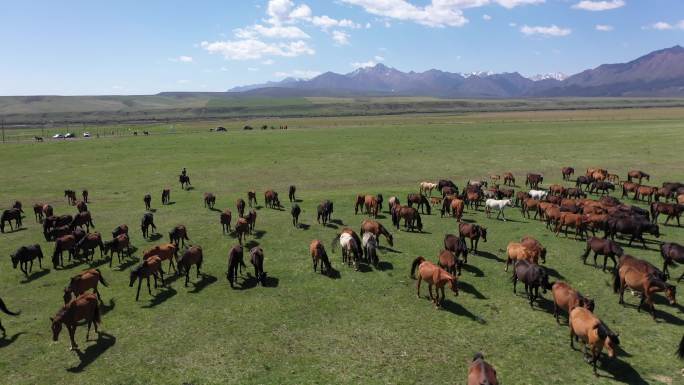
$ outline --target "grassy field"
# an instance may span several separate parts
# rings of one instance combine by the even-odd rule
[[[176,135],[133,136],[53,143],[15,143],[2,146],[0,157],[3,206],[19,198],[28,209],[24,230],[0,235],[0,295],[11,310],[22,310],[19,317],[0,316],[9,336],[0,342],[2,384],[190,384],[465,383],[469,359],[482,350],[504,384],[682,384],[681,365],[673,355],[682,333],[682,308],[657,300],[658,322],[635,310],[636,298],[626,294],[627,306],[619,306],[610,286],[611,275],[580,262],[585,243],[550,234],[542,223],[521,218],[518,209],[507,211],[508,223],[487,219],[483,212],[466,211],[465,218],[489,227],[489,242],[480,244],[481,254],[471,257],[461,279],[461,296],[449,295],[445,310],[435,310],[426,298],[416,299],[415,282],[408,277],[410,262],[419,254],[435,260],[445,234],[457,232],[455,219],[424,215],[424,234],[395,231],[395,248],[381,253],[386,269],[357,272],[342,265],[339,251],[333,254],[329,243],[343,223],[357,229],[365,216],[353,214],[353,199],[357,193],[382,193],[385,197],[417,191],[419,181],[449,177],[462,187],[464,180],[512,170],[521,185],[525,172],[544,172],[546,185],[560,180],[560,167],[602,166],[624,177],[628,169],[639,168],[654,175],[651,184],[684,179],[681,158],[684,109],[572,113],[571,117],[549,113],[455,115],[289,120],[289,130],[207,132],[216,122],[191,124],[173,129]],[[38,242],[49,255],[54,247],[45,241],[30,212],[33,202],[52,203],[57,214],[76,212],[61,196],[64,189],[89,189],[96,228],[107,238],[116,224],[129,223],[137,261],[143,250],[161,241],[143,241],[137,226],[144,211],[143,194],[152,193],[156,224],[162,234],[178,223],[186,224],[192,243],[204,247],[204,278],[185,288],[181,278],[135,302],[135,288],[128,288],[128,271],[135,262],[111,269],[96,259],[110,287],[100,289],[105,302],[101,339],[85,343],[85,329],[76,331],[81,355],[69,351],[66,331],[53,344],[48,319],[59,309],[69,277],[89,266],[82,264],[55,271],[48,260],[28,281],[10,265],[9,254],[21,245]],[[506,243],[528,234],[539,238],[549,250],[547,266],[555,272],[553,280],[563,279],[596,300],[596,314],[621,335],[622,349],[617,359],[604,365],[595,379],[580,352],[569,349],[568,328],[553,321],[549,292],[541,308],[530,309],[522,295],[514,295],[502,262]],[[263,205],[263,191],[272,187],[285,199],[289,184],[297,185],[307,231],[291,227],[288,202],[284,211],[259,208],[255,235],[248,240],[263,247],[272,286],[231,290],[225,278],[227,252],[237,239],[222,235],[217,213],[202,207],[202,192],[216,193],[218,209],[233,208],[235,200],[255,188]],[[323,240],[341,277],[334,279],[312,273],[307,244],[315,238]],[[323,198],[335,201],[335,225],[327,228],[315,223],[315,207]],[[661,265],[656,243],[649,241],[649,249],[627,248],[629,253]],[[661,225],[661,240],[684,243],[684,229]],[[180,168],[187,167],[195,190],[181,191],[176,181]],[[163,187],[171,186],[173,205],[161,206],[159,196]],[[245,122],[217,122],[232,127],[242,126]],[[380,222],[392,224],[384,212]]]

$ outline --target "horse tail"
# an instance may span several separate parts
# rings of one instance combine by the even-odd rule
[[[98,272],[99,278],[99,282],[106,287],[108,287],[108,285],[105,281],[102,274],[99,269],[94,269]]]
[[[420,214],[418,212],[416,217],[417,225],[422,232],[422,226],[423,226]]]
[[[684,359],[684,335],[683,335],[681,340],[677,351],[677,355],[680,359]]]
[[[620,287],[621,282],[620,281],[619,268],[619,264],[614,270],[613,290],[615,292],[613,293],[618,293],[618,291]]]
[[[1,298],[0,299],[0,310],[6,314],[14,316],[16,316],[20,314],[20,312],[17,312],[15,313],[8,310],[5,304]]]
[[[410,277],[414,279],[415,279],[415,270],[419,264],[425,261],[425,259],[421,256],[417,256],[419,257],[415,258],[412,264],[410,272]]]
[[[339,238],[340,240],[341,233],[337,235],[332,239],[331,246],[332,250],[334,253],[339,243]]]

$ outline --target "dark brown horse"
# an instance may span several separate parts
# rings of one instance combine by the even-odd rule
[[[16,250],[13,254],[10,255],[13,266],[16,269],[18,265],[27,278],[30,272],[31,274],[34,259],[38,259],[39,266],[42,270],[42,258],[44,257],[41,248],[39,244],[35,244],[27,246],[22,246]]]
[[[474,357],[469,367],[468,376],[468,381],[467,385],[497,385],[499,384],[496,371],[490,364],[485,361],[482,353],[477,353]]]
[[[525,185],[531,187],[529,188],[538,189],[539,185],[543,182],[543,175],[539,174],[532,173],[528,173],[526,177]]]
[[[168,205],[170,202],[170,196],[171,190],[168,188],[162,190],[162,197],[161,199],[162,201],[162,205]]]
[[[652,297],[655,292],[664,292],[670,304],[672,305],[676,304],[676,286],[671,285],[652,274],[626,265],[615,270],[613,288],[615,292],[619,289],[620,298],[618,304],[624,304],[624,292],[627,287],[634,291],[641,292],[641,300],[637,310],[639,312],[645,302],[650,308],[651,314],[654,320],[656,319],[654,306]]]
[[[84,212],[80,212],[76,214],[73,218],[73,220],[70,225],[72,229],[79,227],[83,228],[85,225],[86,231],[90,231],[90,227],[95,227],[90,212],[86,211]]]
[[[638,170],[630,170],[628,173],[627,178],[630,183],[633,179],[637,179],[640,181],[637,183],[641,184],[644,178],[648,181],[650,181],[650,175],[642,171]]]
[[[64,290],[64,303],[67,304],[75,297],[80,296],[88,290],[92,289],[101,303],[103,301],[97,287],[99,282],[106,287],[108,287],[99,269],[88,269],[72,277],[68,286]]]
[[[574,168],[570,167],[563,167],[561,171],[562,173],[562,179],[565,180],[570,180],[572,175],[574,175],[575,171]]]
[[[215,204],[216,198],[214,194],[209,192],[205,192],[203,196],[204,200],[204,207],[207,208],[213,209],[213,208]]]
[[[69,334],[71,345],[70,350],[76,350],[78,347],[75,341],[75,331],[81,320],[86,320],[88,327],[86,341],[89,341],[89,333],[92,325],[94,324],[95,332],[98,333],[98,325],[101,321],[100,311],[97,296],[92,293],[85,293],[65,305],[59,310],[55,316],[50,318],[51,323],[51,328],[53,335],[53,341],[57,341],[62,328],[62,324],[65,325]]]
[[[504,178],[504,185],[513,186],[513,188],[516,184],[516,180],[514,176],[511,172],[505,172],[504,175],[503,180]]]
[[[4,233],[5,227],[5,222],[8,222],[12,231],[14,231],[15,226],[13,226],[11,221],[15,221],[15,224],[17,229],[21,228],[22,224],[21,210],[14,208],[3,211],[0,217],[0,232]]]
[[[278,208],[282,207],[278,197],[278,193],[272,190],[267,190],[264,195],[264,198],[266,207],[271,208]]]
[[[552,288],[552,284],[550,283],[548,274],[543,267],[525,260],[518,260],[515,264],[514,271],[511,280],[513,283],[513,292],[516,293],[516,286],[518,281],[524,282],[525,290],[528,296],[530,307],[533,307],[533,303],[539,296],[539,288],[541,287],[543,293]]]
[[[222,230],[224,234],[228,233],[232,231],[231,229],[232,213],[229,209],[226,209],[225,211],[220,214],[220,222],[222,226]]]
[[[624,182],[622,186],[622,193],[621,198],[629,197],[628,196],[629,193],[633,193],[636,194],[637,190],[640,186],[639,184],[632,182]]]
[[[83,191],[82,189],[82,198],[85,203],[89,203],[89,194],[88,190],[84,189]]]
[[[136,296],[136,301],[138,301],[142,280],[144,277],[147,281],[148,293],[152,295],[149,276],[154,277],[154,283],[155,289],[158,287],[157,282],[159,276],[161,280],[162,286],[164,286],[164,273],[162,269],[162,260],[157,256],[153,255],[144,260],[139,266],[131,270],[130,277],[129,287],[133,287],[136,280],[138,280],[138,284]]]
[[[470,238],[470,248],[473,253],[477,254],[477,249],[480,237],[483,241],[483,242],[487,243],[487,229],[484,227],[477,224],[465,223],[459,223],[459,235],[461,239]]]
[[[444,249],[452,252],[457,257],[463,257],[463,263],[467,263],[468,249],[465,240],[459,236],[451,234],[446,234],[443,241],[444,245]],[[459,276],[460,274],[460,265],[459,267]]]
[[[244,217],[244,213],[245,207],[246,206],[245,202],[242,198],[238,198],[236,201],[236,207],[238,214],[240,217]]]
[[[97,232],[93,233],[89,233],[79,241],[76,244],[74,253],[77,258],[80,250],[88,261],[89,259],[89,255],[91,260],[95,259],[94,258],[95,249],[99,247],[101,257],[103,256],[103,252],[104,246],[102,239],[101,234]]]
[[[296,202],[296,186],[294,185],[290,185],[289,188],[288,193],[288,197],[290,202]]]
[[[597,256],[600,254],[604,256],[603,270],[605,273],[608,258],[612,259],[614,264],[614,269],[617,269],[617,262],[615,257],[621,257],[624,253],[623,249],[613,240],[594,237],[587,238],[587,244],[585,252],[581,257],[584,264],[586,264],[586,260],[592,250],[594,253],[594,266],[597,267]]]
[[[431,215],[431,208],[430,203],[425,195],[421,194],[412,193],[407,195],[407,203],[408,207],[412,207],[413,204],[415,204],[422,214],[425,214],[425,211],[427,211],[427,215]]]
[[[148,236],[152,234],[149,232],[150,226],[153,234],[157,231],[156,227],[154,223],[154,218],[152,213],[150,212],[144,214],[141,220],[141,229],[143,237],[144,238],[148,238]]]
[[[185,190],[191,186],[190,179],[188,175],[181,175],[183,174],[179,175],[179,182],[181,185],[181,189]]]
[[[674,262],[681,264],[684,264],[684,246],[677,243],[669,242],[667,243],[663,243],[660,247],[661,255],[664,261],[663,269],[663,273],[669,278],[669,272],[668,265],[674,265]],[[684,277],[684,272],[678,279],[677,282],[681,281]]]
[[[249,207],[253,207],[253,205],[258,205],[256,195],[256,191],[252,190],[249,190],[247,193],[248,203]]]
[[[445,270],[450,274],[460,276],[462,268],[463,261],[459,260],[457,256],[453,252],[449,250],[442,250],[437,258],[438,262],[438,266]]]
[[[397,205],[392,208],[392,221],[396,228],[399,229],[401,219],[404,219],[404,226],[405,230],[409,231],[413,231],[417,229],[420,232],[422,232],[423,228],[422,220],[420,214],[417,209],[410,207]]]
[[[76,207],[79,213],[85,212],[88,211],[88,207],[86,203],[84,201],[80,200],[76,202]]]
[[[176,225],[169,233],[169,242],[174,243],[177,247],[185,245],[185,241],[189,239],[185,225]]]
[[[323,225],[326,225],[331,219],[334,208],[333,202],[329,200],[322,201],[317,207],[317,221],[320,225],[321,221]]]
[[[250,252],[250,261],[254,268],[255,274],[254,274],[256,279],[259,284],[263,285],[267,274],[264,270],[263,266],[264,258],[264,253],[262,248],[258,246],[251,248]]]
[[[237,283],[238,273],[238,269],[240,275],[242,272],[242,268],[247,268],[244,262],[243,253],[243,248],[241,244],[239,245],[235,245],[230,249],[228,257],[228,269],[226,275],[226,277],[230,284],[231,288],[234,288],[234,284]]]
[[[657,219],[660,214],[666,215],[665,226],[672,219],[676,219],[677,223],[677,226],[680,226],[680,218],[683,211],[684,213],[684,206],[676,203],[670,204],[669,203],[653,202],[650,206],[650,212],[653,224],[657,223]]]
[[[292,223],[295,228],[299,227],[299,222],[298,222],[301,211],[302,211],[300,207],[297,203],[293,203],[291,209]]]
[[[120,234],[111,240],[104,242],[104,252],[106,256],[108,252],[111,253],[109,266],[112,267],[113,256],[116,251],[118,259],[120,265],[122,261],[122,254],[126,253],[127,258],[131,256],[130,244],[130,240],[127,234]]]
[[[123,224],[116,227],[112,230],[112,238],[116,238],[118,236],[123,234],[128,235],[129,231],[129,229],[127,225],[125,224]]]
[[[151,208],[151,200],[152,198],[150,194],[146,194],[143,199],[145,206],[145,210],[149,211]]]
[[[69,255],[69,261],[74,257],[76,242],[76,238],[72,235],[65,235],[55,240],[55,246],[52,258],[53,265],[56,269],[58,265],[63,267],[63,258],[62,256],[64,251],[68,251]]]
[[[43,206],[42,204],[34,204],[33,209],[35,218],[38,223],[42,222],[44,217]]]
[[[241,246],[244,239],[245,241],[246,239],[246,235],[250,233],[250,229],[249,222],[244,218],[238,218],[238,219],[235,226],[235,232],[239,242]]]
[[[245,218],[247,221],[249,225],[249,233],[252,234],[254,230],[256,222],[257,216],[257,212],[253,209],[249,211],[249,212]]]
[[[64,197],[66,197],[68,201],[68,204],[73,205],[75,204],[77,199],[76,194],[76,192],[72,190],[64,190]]]
[[[178,259],[177,263],[178,267],[178,273],[182,275],[185,271],[185,286],[188,286],[190,270],[193,264],[195,265],[197,270],[197,278],[201,276],[200,270],[203,260],[203,252],[201,246],[192,246],[185,250],[182,256]]]
[[[606,235],[610,235],[612,240],[618,233],[631,236],[628,245],[631,246],[634,240],[639,240],[642,242],[643,248],[647,248],[643,236],[644,233],[648,233],[652,234],[658,239],[660,235],[658,225],[650,223],[646,220],[635,217],[611,217],[608,221]]]

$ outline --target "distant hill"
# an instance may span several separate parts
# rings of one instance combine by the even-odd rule
[[[382,64],[359,69],[346,74],[327,72],[308,80],[287,79],[277,82],[234,88],[229,91],[266,96],[344,96],[357,95],[427,96],[443,98],[488,98],[551,97],[566,97],[585,96],[597,97],[684,96],[684,48],[677,46],[653,52],[627,63],[605,64],[569,77],[557,73],[525,77],[516,72],[499,74],[485,73],[464,74],[446,72],[434,69],[423,72],[403,72]]]

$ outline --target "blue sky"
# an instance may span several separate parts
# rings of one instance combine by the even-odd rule
[[[489,71],[500,72],[518,71],[525,75],[554,72],[570,74],[605,63],[628,61],[651,51],[684,43],[684,0],[344,0],[328,1],[313,0],[135,1],[50,0],[4,1],[1,8],[0,41],[4,53],[0,59],[0,95],[61,94],[147,94],[165,91],[222,91],[234,86],[281,79],[286,76],[307,77],[326,71],[346,73],[359,66],[381,62],[404,71],[422,71],[432,68],[455,72]]]

